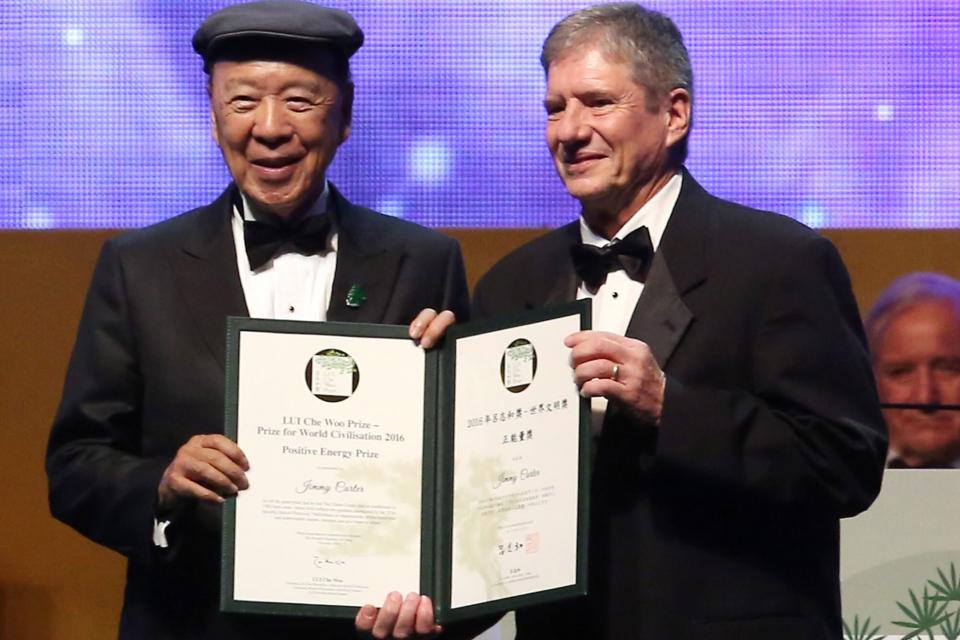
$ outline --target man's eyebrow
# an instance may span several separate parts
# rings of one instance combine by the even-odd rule
[[[244,78],[234,78],[226,80],[223,84],[223,87],[228,90],[233,90],[251,88],[258,88],[258,84],[250,79]]]
[[[315,83],[311,82],[291,82],[281,87],[281,91],[298,90],[303,90],[314,93],[320,93],[321,91],[320,87]]]
[[[307,80],[290,80],[279,86],[279,92],[283,92],[293,90],[302,90],[314,93],[321,93],[321,88],[318,83]],[[230,79],[224,83],[224,89],[233,91],[237,90],[252,89],[261,89],[262,85],[257,81],[245,78]]]
[[[576,96],[581,99],[595,100],[598,99],[607,99],[615,97],[620,93],[609,89],[596,88],[592,88],[577,93]]]

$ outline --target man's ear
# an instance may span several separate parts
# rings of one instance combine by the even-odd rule
[[[217,120],[214,108],[211,103],[210,110],[210,116],[211,130],[212,136],[218,147],[221,144],[219,130],[217,123]]]
[[[216,111],[214,107],[213,89],[211,80],[208,76],[208,80],[206,88],[208,99],[211,129],[213,138],[218,146],[220,146],[220,137],[219,130],[217,123]]]
[[[351,82],[347,82],[344,87],[342,93],[342,122],[340,140],[340,145],[348,139],[352,125],[352,115],[354,95],[354,84]]]
[[[683,88],[674,88],[667,96],[666,114],[667,124],[667,146],[671,147],[684,139],[689,132],[692,118],[692,102],[690,92]]]

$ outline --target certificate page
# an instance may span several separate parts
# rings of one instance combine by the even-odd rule
[[[570,364],[570,350],[562,344],[564,337],[580,329],[579,314],[457,339],[456,347],[457,372],[455,386],[452,554],[450,608],[462,607],[574,585],[577,581],[580,400]]]
[[[241,492],[235,504],[233,601],[358,607],[381,601],[391,590],[420,591],[421,515],[425,354],[409,339],[239,331],[237,407],[237,442],[250,460],[249,489]]]

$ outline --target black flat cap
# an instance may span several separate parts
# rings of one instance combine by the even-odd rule
[[[264,0],[253,2],[231,5],[210,15],[195,33],[192,42],[193,48],[203,59],[207,70],[224,48],[235,49],[242,41],[253,40],[263,43],[273,41],[288,48],[302,46],[306,49],[320,47],[338,51],[348,58],[354,54],[364,42],[363,33],[351,15],[345,11],[296,0]]]

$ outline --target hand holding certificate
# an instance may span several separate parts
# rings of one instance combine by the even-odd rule
[[[250,459],[249,489],[227,503],[225,512],[222,605],[225,610],[353,617],[357,608],[395,590],[431,595],[440,621],[454,620],[584,591],[586,526],[586,411],[572,379],[565,336],[588,326],[588,304],[575,303],[556,310],[497,322],[453,327],[442,349],[425,352],[409,340],[405,327],[231,319],[228,335],[227,435],[234,438]]]

